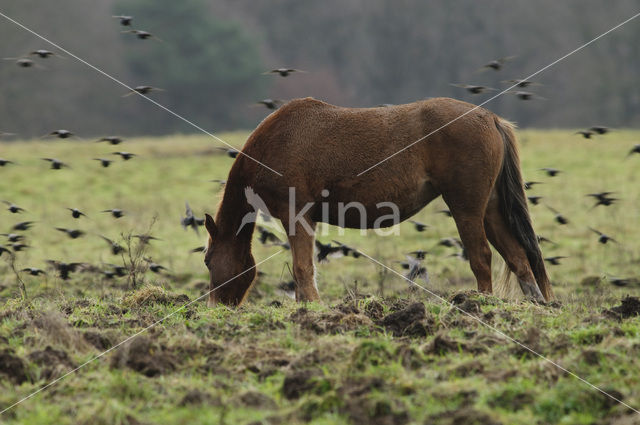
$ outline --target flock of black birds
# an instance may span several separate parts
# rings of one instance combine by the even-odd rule
[[[132,272],[128,267],[112,264],[94,265],[76,262],[67,263],[59,260],[46,260],[48,266],[57,272],[59,279],[68,280],[72,273],[79,271],[96,272],[109,279],[127,276]],[[22,221],[12,226],[9,232],[0,235],[6,238],[8,245],[0,245],[0,257],[6,255],[14,262],[17,254],[31,247],[26,242],[26,232],[37,222],[33,221]],[[346,257],[359,258],[363,256],[358,249],[335,240],[326,244],[316,239],[316,256],[319,263],[328,262],[329,258]],[[407,253],[404,261],[396,261],[406,272],[406,278],[411,280],[422,279],[429,283],[429,275],[424,262],[429,251],[420,249]],[[36,60],[48,60],[53,57],[65,58],[60,54],[40,48],[18,57],[6,58],[22,68],[43,67]],[[503,80],[517,90],[506,91],[522,100],[545,99],[537,94],[520,89],[542,85],[533,81],[518,79]],[[290,249],[289,244],[268,229],[259,225],[256,234],[259,242],[265,245]],[[458,238],[450,237],[438,240],[437,246],[456,249],[448,256],[468,260],[463,244]],[[199,227],[204,225],[204,218],[196,217],[187,201],[185,215],[180,222],[185,230],[190,228],[199,236]],[[595,199],[592,209],[599,206],[608,207],[620,199],[611,196],[615,192],[602,192],[585,195]],[[477,71],[490,70],[497,72],[503,70],[515,56],[510,56],[490,61]],[[612,130],[603,126],[593,126],[576,133],[587,139],[607,134]],[[99,235],[106,243],[112,256],[123,256],[128,248],[105,236]],[[163,41],[150,32],[132,28],[121,32],[144,40]],[[498,89],[481,85],[467,84],[451,84],[463,88],[472,94],[479,94]],[[148,85],[139,85],[121,96],[126,97],[137,93],[145,95],[164,89]],[[55,227],[56,231],[63,233],[71,240],[87,236],[85,231],[73,228]],[[42,137],[55,137],[61,139],[80,138],[71,131],[64,129],[56,129]],[[294,73],[303,73],[307,71],[291,68],[277,68],[263,73],[287,77]],[[276,110],[287,101],[269,98],[256,102],[270,110]],[[144,256],[148,269],[155,273],[167,273],[169,269]],[[70,168],[68,164],[56,158],[41,158],[54,170]],[[601,244],[618,243],[615,239],[594,228],[589,227]],[[115,146],[126,142],[123,138],[116,136],[105,136],[95,141]],[[569,219],[551,206],[545,205],[554,215],[554,220],[560,225],[568,225]],[[24,267],[18,271],[33,276],[47,275],[46,271],[36,267]],[[149,234],[132,235],[142,245],[161,240]],[[132,16],[118,15],[112,17],[125,27],[131,27],[134,20]],[[8,211],[13,214],[28,213],[25,209],[4,199]],[[109,213],[115,220],[123,217],[126,213],[118,207],[101,211],[101,213]],[[414,220],[408,220],[417,233],[426,231],[430,225]],[[77,208],[67,207],[73,219],[78,220],[88,216]],[[116,151],[109,154],[119,156],[124,161],[130,161],[136,154],[124,151]],[[240,151],[232,148],[219,147],[229,158],[236,158]],[[91,159],[99,162],[101,167],[108,168],[114,160],[101,157]],[[544,259],[551,265],[557,265],[567,256],[553,256]],[[543,173],[552,178],[563,172],[553,168],[542,168]],[[527,197],[531,205],[539,205],[544,197],[532,195]],[[611,277],[611,283],[623,287],[628,280]],[[525,190],[530,190],[536,185],[544,183],[537,181],[524,182]],[[0,158],[0,167],[19,164],[7,159]],[[640,144],[636,144],[627,155],[640,154]],[[554,243],[543,236],[538,236],[539,243]],[[196,253],[205,251],[204,245],[189,250]],[[436,212],[451,218],[450,210],[441,210]],[[16,136],[16,133],[0,133],[0,138]],[[224,186],[226,180],[210,180]],[[392,106],[390,104],[382,104],[378,107]]]

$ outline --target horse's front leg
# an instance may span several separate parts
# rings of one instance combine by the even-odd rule
[[[309,228],[296,222],[294,231],[288,230],[288,238],[292,253],[294,279],[296,284],[295,291],[297,301],[316,301],[320,299],[315,280],[315,269],[313,259],[314,253],[315,231],[316,224],[313,222],[308,222]],[[313,232],[308,232],[310,228]]]

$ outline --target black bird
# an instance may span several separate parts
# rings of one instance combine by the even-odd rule
[[[598,242],[602,244],[606,244],[610,241],[616,243],[617,243],[617,241],[611,237],[593,228],[589,227],[589,230],[593,232],[598,235]]]
[[[77,229],[73,229],[61,228],[56,227],[56,230],[65,233],[72,239],[76,239],[84,235],[86,233],[81,230]]]
[[[0,167],[3,167],[8,164],[16,164],[12,161],[1,158],[0,159]]]
[[[6,200],[1,202],[6,203],[4,204],[8,205],[8,211],[15,214],[16,213],[21,213],[26,211],[26,210]]]
[[[0,234],[1,235],[6,237],[9,242],[18,242],[24,240],[24,236],[22,235],[11,233],[7,233],[9,234]]]
[[[82,216],[86,217],[86,214],[75,208],[65,208],[70,211],[73,218],[77,219],[81,217]]]
[[[533,188],[534,185],[538,184],[542,184],[542,182],[532,181],[526,181],[525,180],[524,185],[525,190],[529,190]]]
[[[68,165],[57,159],[53,158],[43,158],[41,159],[51,163],[51,169],[58,170],[62,169],[64,167],[69,167]]]
[[[350,255],[354,258],[358,258],[362,255],[361,254],[358,250],[335,240],[331,241],[338,245],[342,251],[343,255],[346,256]]]
[[[510,57],[505,57],[494,60],[491,61],[484,65],[483,66],[484,69],[492,69],[496,71],[500,70],[504,67],[505,63],[513,59],[516,56],[508,56]]]
[[[421,222],[413,220],[409,220],[409,222],[413,224],[415,228],[415,230],[419,232],[423,232],[429,226]]]
[[[548,176],[550,177],[554,177],[562,172],[563,171],[558,169],[546,167],[545,168],[541,168],[540,171],[545,171]]]
[[[115,15],[111,17],[119,20],[121,25],[124,26],[130,26],[132,22],[133,18],[132,16],[122,15]]]
[[[106,168],[110,166],[110,165],[113,161],[109,159],[99,158],[94,158],[94,160],[99,161],[100,161],[102,167]]]
[[[272,99],[268,98],[257,102],[257,104],[261,104],[267,107],[267,109],[274,110],[278,109],[279,105],[283,103],[284,103],[284,101],[276,99]]]
[[[13,253],[8,249],[2,245],[0,245],[0,255],[1,257],[4,252],[8,253],[10,257],[13,257]]]
[[[31,221],[24,221],[26,222],[21,222],[17,224],[12,227],[12,230],[17,231],[26,231],[35,223]]]
[[[232,158],[236,158],[238,156],[239,152],[238,150],[231,148],[219,147],[216,149],[225,151],[228,156]]]
[[[618,198],[613,198],[608,196],[616,192],[602,192],[598,193],[594,193],[585,195],[596,199],[596,203],[594,204],[592,208],[594,208],[600,205],[607,206],[609,206],[619,200]]]
[[[528,100],[537,99],[544,99],[543,97],[539,96],[534,93],[526,91],[508,91],[508,93],[512,94],[519,98],[521,100]]]
[[[20,271],[24,272],[28,272],[31,276],[37,276],[41,274],[45,274],[47,273],[43,270],[38,268],[30,267],[26,267],[28,268],[24,268]]]
[[[198,226],[204,225],[204,219],[199,219],[195,217],[191,208],[185,200],[185,217],[181,219],[181,223],[185,231],[189,226],[194,230],[197,235],[199,234]]]
[[[133,235],[133,237],[139,239],[139,240],[142,245],[148,245],[153,240],[158,240],[156,241],[162,240],[151,235],[145,234],[136,234],[138,235]]]
[[[224,187],[226,185],[227,181],[228,180],[214,179],[213,180],[209,180],[209,182],[213,182],[217,183],[221,186]]]
[[[11,244],[11,246],[14,252],[20,252],[28,248],[30,248],[30,246],[22,243],[17,242],[19,243],[15,243]]]
[[[528,80],[521,79],[517,80],[511,80],[501,81],[504,83],[508,83],[520,88],[524,88],[528,87],[532,85],[539,85],[541,84]]]
[[[582,135],[585,139],[591,139],[591,136],[595,133],[589,130],[580,130],[573,134],[578,134]]]
[[[552,257],[548,257],[543,259],[548,262],[552,265],[557,266],[555,265],[560,265],[560,260],[566,258],[568,258],[564,256],[554,256]]]
[[[603,126],[594,126],[589,129],[589,130],[600,135],[603,135],[609,132],[611,130],[607,127]]]
[[[419,260],[424,260],[428,251],[422,250],[417,250],[406,254],[412,256],[416,259]]]
[[[259,233],[258,236],[260,243],[264,245],[268,242],[270,242],[277,245],[282,243],[282,241],[272,232],[268,230],[262,226],[257,226],[257,229]]]
[[[122,159],[126,161],[137,155],[132,153],[121,151],[117,151],[119,152],[114,152],[111,154],[121,156]]]
[[[159,274],[163,272],[161,271],[167,271],[169,270],[165,267],[152,261],[153,260],[149,258],[145,258],[145,260],[148,264],[149,270],[150,270],[154,273]]]
[[[63,129],[59,129],[53,131],[46,135],[49,136],[55,136],[61,139],[66,139],[71,137],[75,134],[70,131]]]
[[[111,251],[113,255],[117,255],[126,251],[126,249],[122,246],[116,242],[104,236],[100,235],[100,237],[104,240],[110,245]]]
[[[140,30],[134,30],[136,29],[132,30],[122,31],[122,33],[128,33],[133,34],[139,39],[146,40],[152,38],[161,41],[160,39],[151,33],[146,31]]]
[[[96,141],[98,143],[103,142],[107,142],[112,145],[117,145],[123,142],[124,141],[122,138],[114,136],[106,136],[108,137],[104,137]]]
[[[627,156],[628,157],[634,154],[640,154],[640,144],[637,144],[633,146],[633,147],[629,152]],[[3,165],[1,161],[3,160],[0,160],[0,166],[2,166]]]
[[[441,239],[438,243],[438,245],[448,247],[452,247],[463,248],[463,244],[462,244],[461,240],[457,239],[458,238],[448,237],[450,238],[445,238]]]
[[[636,278],[619,278],[611,277],[607,279],[610,283],[616,286],[622,287],[640,283],[640,281]]]
[[[122,97],[127,97],[134,94],[135,93],[137,93],[145,95],[153,91],[164,91],[164,89],[154,87],[145,85],[140,85],[142,86],[137,86],[129,91],[129,92],[123,95]]]
[[[16,65],[20,67],[25,68],[35,67],[36,65],[36,63],[30,59],[25,58],[21,58],[16,60]]]
[[[28,54],[33,56],[37,56],[44,59],[48,58],[51,56],[59,56],[59,55],[51,51],[43,49],[37,49],[39,50],[32,51]]]
[[[407,261],[403,262],[399,262],[403,269],[408,270],[408,271],[405,275],[406,279],[412,282],[419,278],[425,279],[425,282],[429,283],[429,278],[428,273],[426,267],[422,265],[422,261],[417,259],[410,256],[406,256]]]
[[[450,210],[446,209],[442,210],[440,210],[436,212],[444,215],[448,217],[452,217],[452,214]]]
[[[334,246],[329,243],[325,244],[316,239],[315,244],[317,252],[316,257],[318,262],[324,262],[328,261],[328,256],[342,256],[342,249],[338,246]]]
[[[569,220],[552,207],[548,206],[546,207],[555,214],[555,218],[554,216],[555,221],[559,223],[561,225],[565,225],[569,223]]]
[[[125,214],[123,210],[119,209],[109,209],[101,211],[103,213],[111,213],[112,216],[117,219],[123,217]]]
[[[487,91],[495,91],[496,89],[479,85],[459,84],[451,84],[452,86],[466,89],[469,92],[473,94],[479,94],[483,93]]]
[[[199,246],[195,248],[194,248],[189,251],[191,253],[204,253],[206,251],[206,247],[204,246]]]
[[[301,73],[307,72],[298,69],[284,68],[277,68],[279,69],[274,69],[263,73],[263,75],[270,74],[278,74],[283,77],[287,77],[290,74],[296,72],[303,72]]]
[[[527,198],[532,205],[538,205],[540,201],[543,197],[541,196],[528,196]]]
[[[81,263],[67,263],[59,261],[51,260],[46,260],[48,264],[52,267],[58,272],[59,276],[62,280],[68,280],[70,276],[70,273],[75,272],[82,266],[85,264]]]
[[[546,243],[550,243],[554,245],[556,245],[556,243],[545,237],[540,235],[536,235],[537,240],[539,244]]]
[[[110,267],[111,267],[111,271],[117,276],[119,277],[123,277],[129,274],[129,270],[125,267],[112,264],[105,264]]]

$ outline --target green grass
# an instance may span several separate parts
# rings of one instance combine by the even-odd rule
[[[0,422],[12,424],[151,423],[393,423],[491,423],[598,423],[626,416],[631,412],[546,362],[532,355],[423,291],[409,291],[403,280],[366,259],[341,258],[316,266],[323,303],[300,306],[278,290],[278,283],[290,280],[290,252],[284,252],[259,267],[265,274],[241,309],[209,308],[201,301],[190,305],[165,321],[4,414]],[[183,230],[180,224],[186,199],[198,217],[215,212],[221,187],[209,179],[225,179],[231,162],[207,136],[175,136],[132,140],[115,148],[89,141],[43,141],[3,144],[0,156],[20,164],[0,168],[0,199],[10,200],[28,211],[19,215],[0,209],[0,232],[23,220],[37,221],[26,234],[30,249],[17,254],[15,268],[46,267],[45,259],[92,263],[100,269],[124,260],[111,254],[99,234],[120,241],[128,234],[150,232],[162,241],[153,241],[144,254],[170,269],[166,275],[145,272],[135,288],[124,278],[112,280],[88,271],[74,273],[69,281],[61,281],[51,269],[44,278],[20,274],[27,292],[22,294],[6,253],[0,259],[0,362],[18,359],[24,370],[23,380],[15,378],[17,368],[0,367],[0,410],[179,308],[206,291],[208,275],[201,256],[188,251],[204,243],[206,235]],[[638,277],[640,216],[640,157],[624,158],[631,146],[640,140],[640,132],[620,131],[590,141],[559,131],[519,131],[524,178],[544,182],[530,191],[567,216],[571,223],[560,227],[543,205],[531,206],[536,231],[557,243],[543,246],[544,256],[567,255],[560,266],[548,267],[559,305],[544,307],[465,292],[463,308],[636,408],[640,405],[639,367],[640,317],[617,320],[602,313],[628,295],[640,295],[640,286],[615,287],[602,276]],[[409,223],[400,224],[399,235],[386,237],[334,228],[320,229],[320,241],[337,239],[362,250],[397,271],[406,251],[428,249],[429,289],[446,298],[476,287],[467,263],[451,255],[454,250],[436,245],[440,238],[457,236],[453,220],[435,212],[447,206],[438,198],[415,218],[431,225],[424,233],[415,232]],[[427,313],[411,323],[406,335],[395,335],[382,319],[414,302],[423,302]],[[585,193],[616,190],[620,203],[591,210],[592,200]],[[118,149],[138,154],[128,163],[118,159],[106,170],[90,159],[108,155]],[[619,244],[599,244],[589,225],[615,237]],[[254,254],[258,262],[280,249],[254,243]],[[54,227],[79,228],[88,235],[71,241]],[[57,157],[73,168],[54,171],[40,157]],[[241,148],[248,133],[222,134],[222,138]],[[127,215],[117,220],[99,211],[121,207]],[[64,207],[77,207],[90,217],[74,220]],[[552,179],[537,170],[545,166],[565,170]],[[494,254],[496,274],[501,265]]]

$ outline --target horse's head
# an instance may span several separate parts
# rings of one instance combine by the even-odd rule
[[[210,273],[210,283],[209,306],[213,306],[219,303],[234,306],[241,304],[248,292],[256,276],[255,262],[251,252],[251,232],[247,238],[243,231],[238,236],[231,232],[221,232],[210,215],[205,214],[205,226],[209,234],[209,239],[205,257],[205,263]]]

